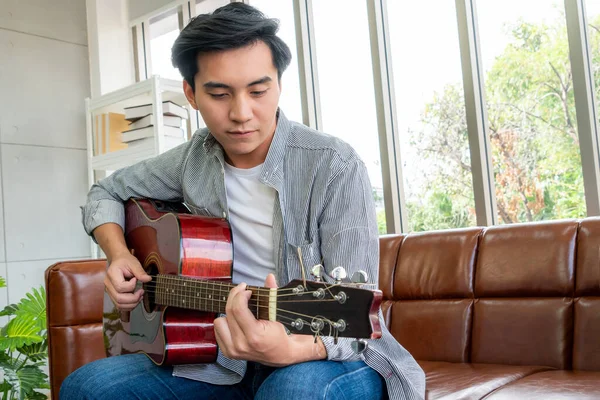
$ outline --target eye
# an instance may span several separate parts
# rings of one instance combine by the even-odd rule
[[[219,94],[208,93],[210,94],[208,95],[215,99],[221,99],[225,97],[226,95],[225,93]]]
[[[258,97],[264,95],[267,91],[268,90],[265,90],[261,91],[253,91],[250,93],[254,96]]]

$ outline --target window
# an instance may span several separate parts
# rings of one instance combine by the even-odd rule
[[[365,0],[330,0],[313,2],[313,8],[319,85],[323,125],[320,130],[341,138],[354,147],[367,166],[377,208],[380,232],[385,234],[385,214],[382,195],[382,177],[380,164],[379,145],[375,104],[367,9]],[[332,18],[335,18],[335,30],[332,26]],[[344,17],[337,17],[341,12]]]
[[[592,73],[595,85],[595,96],[596,104],[598,129],[600,129],[600,2],[592,0],[587,0],[586,5],[585,3],[587,17],[589,37],[589,46],[591,51],[592,67]]]
[[[476,225],[476,219],[466,118],[455,2],[426,1],[408,2],[388,1],[388,13],[398,127],[401,151],[405,196],[410,231],[420,231],[463,227]]]
[[[151,71],[152,75],[160,75],[161,77],[179,80],[183,80],[178,70],[172,66],[171,57],[171,49],[180,32],[179,25],[179,13],[180,7],[168,11],[150,19],[149,29],[151,61]]]
[[[270,18],[276,18],[280,20],[280,28],[278,34],[281,39],[288,45],[292,54],[292,59],[289,66],[282,76],[282,90],[280,100],[280,106],[288,119],[295,121],[302,122],[302,114],[297,53],[295,23],[294,19],[293,0],[280,0],[276,1],[268,0],[251,0],[251,5],[257,8]]]
[[[485,81],[486,100],[495,179],[499,223],[523,222],[552,219],[585,217],[586,213],[582,173],[565,17],[564,2],[557,0],[523,2],[519,0],[508,0],[501,2],[478,2],[479,25]]]

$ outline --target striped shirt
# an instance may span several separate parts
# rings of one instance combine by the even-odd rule
[[[321,263],[328,272],[337,266],[343,266],[351,277],[356,270],[364,270],[372,283],[378,283],[379,240],[371,187],[365,165],[351,147],[339,139],[289,121],[279,112],[277,127],[260,175],[260,182],[276,190],[273,220],[273,258],[276,262],[276,278],[280,286],[302,275],[298,248],[302,257],[302,264],[307,269]],[[224,174],[224,156],[222,148],[207,129],[201,129],[186,143],[156,157],[119,170],[92,186],[82,213],[85,230],[89,235],[99,225],[111,222],[124,226],[124,211],[123,202],[132,197],[146,197],[169,201],[184,201],[195,214],[229,217],[228,212]],[[329,360],[340,361],[362,360],[385,378],[390,399],[423,399],[425,394],[425,375],[414,359],[395,339],[387,329],[380,311],[382,338],[368,341],[368,348],[358,356],[351,348],[351,338],[340,338],[336,345],[331,337],[322,337]],[[246,370],[246,361],[228,359],[219,353],[215,364],[175,366],[174,375],[217,384],[234,384],[240,381]]]

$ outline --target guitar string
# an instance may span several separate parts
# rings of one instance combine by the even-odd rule
[[[171,294],[159,294],[159,296],[166,297],[164,296],[171,297],[176,297],[180,300],[193,299],[197,299],[196,297],[186,297],[185,295]],[[276,311],[284,312],[288,313],[309,318],[315,318],[312,316],[300,313],[279,308],[276,307]],[[214,302],[227,304],[227,300],[213,299],[209,299],[214,307]],[[260,306],[259,302],[257,308],[268,309],[271,307],[268,305],[261,305]],[[336,301],[334,298],[327,301]],[[160,299],[157,303],[161,303]],[[256,306],[255,304],[251,304],[252,306]],[[181,306],[181,304],[176,305]],[[202,299],[198,299],[200,300],[202,301]],[[156,300],[156,295],[155,298]],[[221,305],[223,304],[218,304]]]
[[[187,277],[182,279],[182,277],[176,275],[162,274],[157,275],[148,275],[152,277],[162,278],[166,280],[175,281],[180,283],[187,282],[198,284],[209,284],[215,286],[227,287],[232,290],[236,285],[229,282],[221,282],[213,280],[207,279],[198,279]],[[283,289],[277,289],[279,290],[292,291],[297,288],[285,288]],[[332,284],[333,286],[337,286],[339,284]],[[257,287],[255,286],[247,285],[250,287]],[[151,281],[147,283],[151,283],[155,281]],[[263,289],[269,289],[268,287]]]
[[[188,290],[199,291],[203,294],[207,294],[219,292],[219,294],[227,293],[228,296],[230,290],[224,290],[220,288],[215,290],[214,288],[192,287],[193,288],[177,286],[176,291],[183,291]],[[262,294],[258,291],[269,291],[269,288],[257,288],[253,289],[246,289],[252,291],[254,297],[271,298],[271,294]],[[316,289],[315,291],[310,291],[298,293],[280,294],[276,294],[276,298],[284,297],[299,296],[310,294],[317,293]],[[155,289],[161,286],[165,288],[170,289],[166,284],[162,283],[150,284],[152,283],[145,283],[143,286],[144,289]],[[259,293],[255,294],[255,292],[259,292]],[[277,289],[278,291],[281,289]]]
[[[181,282],[200,283],[200,284],[207,283],[216,285],[230,287],[228,288],[232,289],[237,285],[230,282],[219,282],[221,281],[205,278],[194,278],[185,276],[166,274],[159,274],[157,275],[150,275],[148,276],[162,278],[166,280]],[[376,284],[347,282],[342,283],[333,283],[329,284],[329,287],[341,286],[345,287],[349,287],[376,286]],[[283,290],[292,291],[297,288],[281,288],[277,290]],[[270,289],[263,287],[248,285],[248,287],[253,287],[257,288]],[[315,283],[328,284],[325,282],[313,282]],[[155,282],[155,280],[148,282],[150,283]],[[303,285],[299,285],[300,287]]]
[[[212,298],[200,298],[197,296],[190,296],[186,294],[164,293],[159,293],[157,297],[155,294],[155,299],[159,297],[171,299],[174,297],[178,300],[191,300],[194,302],[198,299],[200,304],[203,300],[208,308],[208,302],[211,301],[213,306],[215,302],[220,303],[217,305],[222,306],[221,302],[227,304],[227,300],[216,299]],[[268,305],[260,305],[260,301],[255,304],[250,303],[255,298],[250,298],[249,303],[249,309],[250,306],[264,309],[268,309],[271,307]],[[292,311],[286,310],[279,308],[277,308],[274,310],[288,313],[306,317],[309,318],[313,318],[311,316]],[[300,302],[333,302],[338,300],[332,299],[324,300],[315,299],[313,300],[304,300]],[[283,301],[283,303],[294,303],[294,301]]]
[[[176,297],[181,300],[190,300],[195,301],[197,300],[205,302],[212,301],[227,303],[227,299],[223,300],[219,298],[213,297],[203,297],[196,295],[196,296],[188,294],[182,293],[166,293],[162,292],[156,293],[155,291],[155,298],[159,296]],[[277,304],[286,303],[297,303],[320,302],[337,302],[338,300],[334,298],[328,299],[321,299],[299,300],[287,300],[277,301]],[[254,300],[261,299],[258,297],[253,295],[249,300],[249,303]],[[263,298],[268,298],[268,296],[259,296]],[[260,306],[267,308],[270,306]]]
[[[230,293],[228,292],[236,286],[223,286],[215,288],[216,287],[206,287],[207,284],[202,284],[206,286],[198,285],[187,286],[179,285],[175,289],[179,291],[188,290],[198,290],[208,292],[216,291]],[[284,297],[297,296],[316,293],[318,290],[310,291],[305,291],[298,293],[279,293],[279,291],[287,289],[277,289],[277,293],[275,297]],[[166,288],[170,288],[167,283],[161,282],[149,282],[143,284],[143,288],[155,289],[159,286],[162,286]],[[258,291],[269,291],[269,288],[263,288],[248,286],[248,290],[253,292]],[[258,296],[267,298],[271,298],[271,295],[259,293]],[[338,285],[333,285],[325,287],[333,297],[333,295],[329,289]]]
[[[201,280],[192,278],[186,279],[182,279],[177,276],[171,276],[166,274],[157,276],[161,277],[165,280],[169,280],[176,283],[190,283],[196,286],[196,289],[204,289],[199,285],[211,285],[213,290],[214,290],[217,285],[221,291],[222,288],[229,290],[233,289],[236,285],[229,283],[222,283],[215,281],[204,279]],[[333,296],[330,289],[337,286],[352,288],[357,288],[361,289],[365,286],[377,286],[374,284],[355,283],[346,284],[348,283],[340,284],[335,283],[333,284],[325,284],[324,288]],[[313,291],[285,294],[281,294],[278,292],[287,291],[293,291],[298,289],[296,288],[277,288],[278,293],[276,297],[287,296],[292,296],[310,293],[311,294],[315,292]],[[167,285],[163,282],[150,281],[152,282],[144,283],[145,286],[150,287],[160,284]],[[268,288],[252,286],[248,285],[248,290],[257,289],[268,290]],[[261,295],[263,296],[270,297],[270,295]]]

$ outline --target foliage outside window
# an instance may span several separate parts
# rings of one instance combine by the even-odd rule
[[[486,3],[479,20],[482,38],[481,43],[484,56],[485,82],[489,135],[491,139],[499,223],[508,223],[567,218],[578,218],[586,215],[583,179],[576,120],[574,96],[564,9],[562,5],[545,2],[544,8],[537,7],[524,17],[527,8],[509,7],[505,4]],[[497,52],[487,47],[489,57],[485,59],[486,45],[495,40],[493,29],[494,21],[505,21],[502,27],[506,40],[504,47]],[[510,10],[518,10],[522,15],[498,15],[500,7]]]

